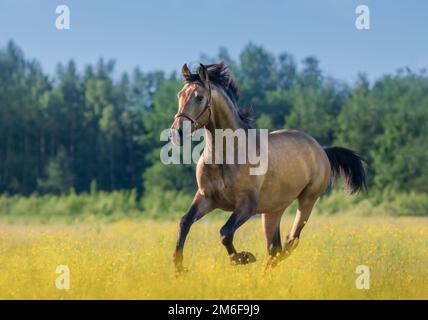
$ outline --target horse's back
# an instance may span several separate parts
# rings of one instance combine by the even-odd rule
[[[271,132],[269,142],[272,147],[269,152],[269,156],[274,155],[277,159],[282,157],[282,167],[287,167],[288,163],[296,165],[293,169],[298,169],[299,168],[303,170],[305,180],[313,184],[317,183],[318,179],[327,177],[328,180],[330,177],[330,162],[322,146],[311,136],[304,132],[292,129],[284,129]],[[289,168],[291,171],[293,168]]]

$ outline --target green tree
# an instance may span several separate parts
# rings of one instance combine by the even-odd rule
[[[300,129],[315,137],[321,144],[327,145],[331,145],[334,140],[335,129],[337,126],[337,117],[346,98],[347,92],[342,89],[337,89],[336,83],[328,83],[322,87],[316,88],[310,86],[306,87],[297,86],[292,89],[290,93],[290,97],[292,105],[292,110],[285,120],[285,126],[291,128]]]
[[[410,74],[386,79],[379,90],[384,91],[384,105],[387,105],[387,111],[383,115],[382,120],[383,132],[374,138],[377,148],[372,150],[373,163],[376,173],[374,181],[379,189],[388,188],[403,191],[411,191],[428,192],[428,170],[426,164],[428,160],[428,143],[425,139],[428,135],[428,129],[426,125],[428,120],[428,77],[410,73]]]
[[[195,190],[194,166],[168,166],[160,163],[159,154],[162,143],[159,139],[161,131],[169,128],[177,109],[176,94],[184,84],[174,73],[166,77],[163,71],[146,72],[137,68],[130,74],[126,73],[116,76],[114,62],[101,59],[94,65],[88,65],[80,72],[73,60],[59,65],[53,78],[47,77],[36,60],[27,60],[15,42],[11,41],[0,50],[0,193],[29,194],[36,191],[62,193],[73,187],[77,192],[88,191],[92,181],[100,190],[137,189],[139,195],[157,189],[156,194],[161,195],[164,190],[175,189],[168,195],[191,193]],[[315,57],[307,57],[299,64],[286,52],[274,55],[261,46],[251,43],[245,46],[235,61],[223,46],[214,57],[202,56],[203,61],[213,63],[224,59],[241,87],[241,98],[239,105],[252,108],[260,128],[278,129],[284,127],[301,129],[312,135],[325,145],[337,144],[356,150],[369,161],[368,173],[372,189],[382,191],[386,189],[427,192],[428,180],[427,163],[428,78],[426,73],[414,73],[409,70],[383,76],[371,84],[364,75],[360,75],[358,81],[350,87],[324,75]]]
[[[68,192],[73,186],[73,175],[72,175],[70,162],[64,149],[60,149],[56,156],[54,158],[50,159],[46,167],[45,172],[46,177],[42,179],[38,179],[38,187],[39,191],[46,193],[51,193],[60,194]]]

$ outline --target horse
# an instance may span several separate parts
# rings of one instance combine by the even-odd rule
[[[224,152],[224,148],[216,148],[216,129],[246,130],[253,128],[251,116],[245,109],[238,106],[239,90],[237,83],[232,78],[227,66],[222,62],[208,65],[200,64],[194,73],[184,64],[181,71],[184,81],[184,86],[178,93],[178,110],[170,129],[170,138],[175,145],[182,145],[184,140],[199,129],[205,130],[205,145],[196,167],[196,176],[198,189],[188,210],[180,219],[178,237],[173,257],[176,272],[180,273],[187,270],[183,265],[183,250],[186,238],[193,223],[215,209],[233,212],[220,230],[220,238],[233,264],[247,264],[257,261],[252,253],[245,251],[238,252],[234,246],[233,240],[236,230],[256,214],[261,214],[263,227],[267,245],[268,260],[266,268],[274,267],[297,247],[302,230],[307,222],[316,201],[339,176],[343,176],[345,186],[352,195],[366,188],[365,171],[362,157],[352,150],[341,147],[323,147],[311,136],[298,130],[286,129],[270,132],[268,136],[268,168],[263,175],[251,175],[249,171],[251,166],[247,163],[210,163],[207,159],[217,152]],[[297,198],[298,208],[290,231],[281,245],[280,222],[285,209]],[[183,125],[187,120],[191,126],[190,135],[184,135]]]

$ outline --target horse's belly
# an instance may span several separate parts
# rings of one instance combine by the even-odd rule
[[[280,179],[275,179],[263,185],[260,191],[259,198],[258,212],[261,213],[282,211],[290,205],[294,201],[307,185],[307,182],[303,180],[296,184],[286,180],[278,181]]]
[[[296,141],[278,136],[274,139],[270,140],[269,151],[269,164],[267,172],[260,190],[258,212],[273,212],[283,210],[290,205],[311,182],[313,178],[313,173],[316,169],[314,157],[314,145],[307,142],[306,138]]]

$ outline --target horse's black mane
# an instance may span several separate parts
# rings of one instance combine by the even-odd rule
[[[209,80],[213,83],[221,87],[225,91],[229,98],[233,101],[240,119],[241,119],[245,126],[249,128],[253,128],[254,120],[251,111],[247,108],[242,108],[238,107],[238,103],[240,94],[238,85],[232,77],[227,66],[223,63],[219,63],[217,64],[213,64],[205,65],[206,70],[207,69]],[[193,73],[191,72],[183,78],[186,83],[196,83],[194,82],[203,83],[198,73]]]

